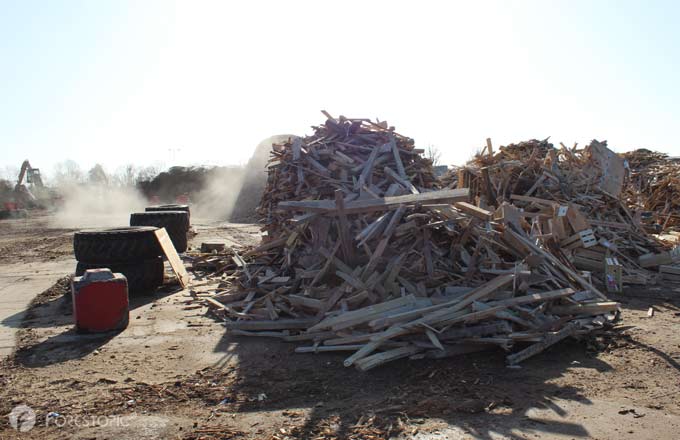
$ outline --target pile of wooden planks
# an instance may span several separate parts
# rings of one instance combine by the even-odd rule
[[[624,195],[625,200],[631,209],[645,211],[641,219],[646,226],[653,232],[662,232],[666,233],[670,230],[677,230],[680,225],[680,159],[669,157],[665,154],[642,149],[638,149],[621,155],[627,161],[630,172],[630,178]]]
[[[491,142],[462,179],[468,186],[443,189],[433,175],[431,163],[413,143],[385,123],[325,115],[328,120],[310,136],[273,146],[267,187],[260,208],[265,236],[260,246],[220,261],[219,272],[238,281],[232,290],[222,291],[208,301],[211,310],[233,334],[272,337],[299,343],[298,352],[348,352],[345,365],[365,370],[402,358],[443,357],[498,347],[508,352],[507,362],[514,365],[569,336],[577,336],[601,327],[616,318],[618,303],[609,301],[588,275],[577,269],[571,259],[575,252],[601,246],[593,225],[577,205],[557,198],[541,198],[560,187],[559,161],[545,140],[493,152]],[[590,191],[583,196],[600,200]]]
[[[615,257],[621,265],[624,284],[655,284],[659,274],[645,269],[652,266],[641,264],[641,256],[663,254],[670,246],[649,233],[649,229],[643,220],[645,216],[630,200],[631,180],[627,178],[628,165],[625,159],[608,149],[606,142],[593,141],[585,148],[567,147],[562,144],[557,149],[546,140],[533,140],[501,147],[494,154],[490,139],[487,145],[472,161],[457,170],[457,177],[449,176],[445,186],[451,188],[466,186],[471,189],[474,203],[490,210],[509,204],[523,213],[521,218],[529,223],[524,225],[524,229],[531,228],[533,234],[542,236],[553,248],[558,247],[566,259],[577,269],[592,272],[596,283],[607,286],[606,258]]]

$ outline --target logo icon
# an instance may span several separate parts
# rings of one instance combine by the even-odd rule
[[[36,416],[34,411],[29,406],[23,405],[15,406],[9,415],[9,421],[11,426],[16,430],[20,432],[27,432],[31,430],[34,426],[36,421]]]

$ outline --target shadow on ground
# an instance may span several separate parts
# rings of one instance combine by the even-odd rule
[[[619,302],[628,309],[642,310],[646,311],[649,307],[662,308],[668,309],[676,312],[680,312],[680,291],[675,291],[680,288],[680,284],[677,284],[675,289],[667,286],[640,288],[626,288],[621,294],[609,293],[608,296],[611,300]]]
[[[121,332],[118,331],[95,334],[83,334],[75,332],[72,301],[70,291],[70,277],[66,277],[59,280],[51,287],[37,296],[25,311],[20,312],[4,320],[3,324],[17,327],[23,330],[19,335],[20,342],[14,356],[14,360],[23,367],[36,368],[82,358],[99,349]],[[165,286],[152,293],[129,297],[129,303],[130,310],[140,307],[175,293],[178,289],[171,286]],[[61,333],[50,336],[45,339],[35,336],[33,329],[50,328],[64,329]]]
[[[290,433],[295,439],[319,438],[331,434],[343,439],[372,432],[388,437],[400,434],[411,435],[410,430],[422,419],[436,419],[469,435],[482,439],[491,439],[501,435],[511,438],[523,438],[530,432],[567,435],[574,438],[588,438],[589,434],[583,426],[568,422],[545,422],[523,416],[529,408],[548,408],[558,414],[565,412],[556,401],[570,400],[590,404],[579,388],[555,383],[572,365],[604,372],[611,368],[587,352],[585,344],[574,341],[562,343],[524,364],[520,370],[505,367],[504,354],[500,351],[480,353],[443,360],[425,360],[396,362],[364,373],[341,366],[344,356],[331,354],[294,354],[294,345],[274,340],[234,337],[225,335],[214,351],[225,353],[223,360],[211,373],[210,380],[220,384],[225,374],[236,375],[226,400],[233,403],[234,411],[243,413],[308,409],[306,421]],[[210,402],[221,400],[216,395]]]

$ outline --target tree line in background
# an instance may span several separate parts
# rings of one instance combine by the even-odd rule
[[[51,173],[43,173],[43,179],[47,185],[57,187],[72,184],[96,184],[102,186],[129,187],[136,186],[137,182],[151,180],[162,171],[162,166],[140,166],[132,164],[118,167],[114,172],[107,172],[102,164],[97,164],[88,170],[84,170],[78,163],[72,160],[66,160],[55,165]],[[4,180],[13,186],[17,180],[19,172],[19,166],[5,166],[0,171],[0,180]]]

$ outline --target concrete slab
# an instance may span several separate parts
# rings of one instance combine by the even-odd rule
[[[77,261],[71,258],[52,262],[40,262],[6,265],[0,274],[0,358],[10,355],[15,346],[15,333],[23,318],[23,313],[33,298],[50,287],[60,278],[73,272]]]

